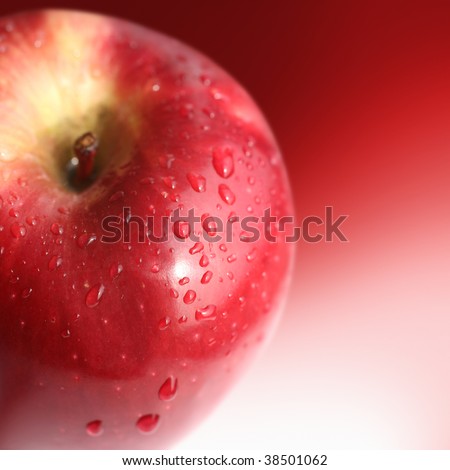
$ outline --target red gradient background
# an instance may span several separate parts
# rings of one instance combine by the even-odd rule
[[[325,205],[333,205],[335,214],[350,215],[342,227],[350,242],[299,244],[294,281],[284,317],[275,337],[257,363],[213,415],[179,445],[179,449],[383,448],[449,448],[450,438],[450,128],[450,3],[433,1],[344,2],[324,1],[150,1],[146,4],[133,0],[121,3],[77,1],[46,2],[15,0],[11,6],[2,1],[0,16],[25,9],[47,6],[93,10],[128,18],[177,37],[212,57],[232,74],[251,92],[266,114],[282,147],[292,182],[299,220],[308,215],[323,215]]]

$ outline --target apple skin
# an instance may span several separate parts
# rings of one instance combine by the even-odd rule
[[[195,250],[193,241],[171,238],[165,243],[138,243],[134,227],[130,243],[103,243],[102,220],[129,207],[133,216],[154,217],[155,225],[178,208],[185,215],[190,208],[198,215],[210,214],[226,221],[231,215],[260,217],[267,207],[277,217],[293,214],[289,184],[278,146],[261,112],[239,84],[209,59],[175,40],[128,22],[86,13],[52,10],[27,13],[0,19],[0,416],[0,447],[6,449],[159,449],[171,446],[210,412],[273,332],[280,315],[290,276],[294,247],[278,235],[275,243],[262,238],[253,244],[239,240],[240,229],[233,227],[234,241],[204,244]],[[66,167],[74,140],[89,130],[99,135],[98,176],[91,186],[78,193],[68,186]]]

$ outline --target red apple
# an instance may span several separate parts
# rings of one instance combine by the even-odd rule
[[[212,242],[202,238],[196,243],[192,235],[205,235],[213,215],[223,221],[251,216],[260,218],[268,208],[276,218],[292,213],[290,190],[280,153],[269,127],[251,98],[230,76],[204,56],[173,39],[120,20],[79,12],[41,11],[0,19],[0,448],[165,448],[173,444],[213,408],[274,328],[286,290],[293,247],[278,234],[274,243],[263,236],[252,244],[242,240],[240,224],[232,224],[233,240]],[[185,216],[191,209],[204,223],[198,227],[175,221],[165,242],[140,239],[138,217],[160,228],[163,218],[177,212]],[[120,217],[122,231],[130,227],[130,239],[111,242],[107,230],[111,216]]]

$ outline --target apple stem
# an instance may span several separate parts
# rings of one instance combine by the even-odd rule
[[[87,182],[94,172],[95,156],[96,158],[99,143],[97,138],[93,133],[89,132],[84,134],[75,141],[73,149],[76,157],[78,158],[77,173],[76,177],[79,183]]]

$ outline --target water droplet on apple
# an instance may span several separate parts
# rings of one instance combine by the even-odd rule
[[[32,293],[33,289],[31,288],[27,288],[23,290],[21,294],[22,299],[26,299],[30,297]]]
[[[208,306],[196,310],[195,314],[195,318],[197,321],[206,320],[215,320],[216,318],[216,306],[214,305],[208,305]]]
[[[17,222],[16,222],[12,224],[10,228],[10,231],[13,237],[18,239],[26,236],[27,231],[24,225]]]
[[[234,163],[233,154],[230,148],[226,148],[224,149],[215,149],[213,152],[213,165],[218,175],[224,178],[229,178],[234,172]]]
[[[169,292],[170,297],[174,298],[175,299],[179,297],[179,293],[175,289],[171,288]]]
[[[169,154],[170,155],[161,156],[159,159],[159,163],[162,168],[169,169],[171,168],[175,158],[173,155]]]
[[[248,179],[248,184],[250,185],[254,185],[255,183],[255,177],[251,176],[249,176]]]
[[[169,176],[167,177],[163,177],[162,180],[166,187],[170,189],[175,189],[176,187],[176,182],[174,177]]]
[[[184,303],[189,304],[193,303],[196,297],[196,292],[192,290],[188,290],[185,294],[183,298]]]
[[[179,282],[180,285],[184,285],[190,282],[190,278],[188,277],[184,277],[180,279]]]
[[[203,74],[199,76],[201,83],[205,86],[209,87],[211,85],[211,81],[210,77],[204,74]]]
[[[149,434],[155,432],[158,426],[159,422],[159,415],[155,414],[148,414],[139,418],[136,423],[136,427],[138,428],[140,432],[147,434]]]
[[[97,306],[100,302],[105,290],[105,286],[102,284],[97,284],[89,290],[86,296],[85,302],[88,307],[93,308]]]
[[[256,257],[256,251],[257,250],[253,249],[247,254],[246,258],[248,262],[249,262],[253,261]]]
[[[231,254],[231,255],[227,257],[227,261],[230,263],[231,263],[237,260],[237,255],[235,254]]]
[[[199,242],[196,242],[193,247],[190,248],[189,253],[193,255],[194,254],[196,254],[200,252],[204,249],[204,247],[203,243]]]
[[[14,205],[16,203],[19,198],[19,196],[14,191],[10,191],[9,194],[8,200],[9,204]]]
[[[154,178],[150,177],[144,177],[138,182],[142,185],[147,185],[154,184],[155,181]]]
[[[177,237],[181,239],[185,239],[189,237],[190,233],[190,226],[189,222],[185,221],[175,221],[173,225],[173,231],[176,236]]]
[[[19,215],[18,211],[13,208],[11,208],[9,212],[9,216],[14,218],[18,218],[19,216]]]
[[[178,320],[178,323],[183,324],[181,323],[186,323],[187,321],[187,317],[186,315],[182,315]]]
[[[21,175],[18,179],[17,177],[17,184],[23,188],[26,188],[24,187],[28,186],[28,180],[22,176]]]
[[[220,243],[219,248],[221,251],[226,252],[227,250],[227,248],[225,244],[221,244]]]
[[[242,148],[243,155],[246,157],[251,158],[253,155],[251,148],[254,145],[243,145]]]
[[[230,205],[234,204],[234,203],[236,199],[235,195],[228,186],[224,184],[220,184],[219,187],[219,194],[221,198],[226,204]]]
[[[31,226],[36,226],[37,224],[37,219],[35,217],[29,216],[26,219],[26,223]]]
[[[69,329],[66,329],[61,332],[61,337],[65,339],[69,338],[71,335],[71,333]]]
[[[78,238],[77,241],[77,245],[81,248],[85,248],[92,243],[97,240],[97,238],[96,234],[90,233],[91,234],[86,233],[82,233]]]
[[[109,197],[109,202],[115,202],[123,199],[125,194],[124,191],[118,191]]]
[[[115,279],[121,274],[123,270],[123,266],[120,263],[116,262],[110,266],[110,278],[114,280]]]
[[[214,100],[221,101],[228,101],[227,97],[217,89],[212,89],[211,92],[211,96],[212,96]]]
[[[103,432],[103,425],[101,420],[96,420],[89,422],[86,426],[86,431],[88,435],[93,437],[100,436]]]
[[[202,267],[207,267],[209,264],[209,258],[205,255],[207,254],[203,254],[201,258],[200,257],[199,265]]]
[[[151,272],[154,273],[158,273],[160,269],[159,265],[158,264],[154,264],[151,268]]]
[[[56,223],[53,223],[51,226],[51,232],[55,235],[61,235],[64,233],[64,229],[63,228],[60,224]]]
[[[203,275],[201,279],[201,283],[204,284],[205,284],[209,283],[213,276],[213,275],[212,271],[206,271]]]
[[[169,376],[162,385],[159,390],[158,397],[159,395],[160,400],[165,401],[169,401],[174,399],[177,392],[178,386],[178,382],[176,378],[172,376]]]
[[[158,328],[161,330],[164,330],[168,328],[171,322],[170,318],[166,316],[160,320],[158,324]]]
[[[207,213],[202,215],[201,219],[202,223],[202,226],[205,232],[209,235],[213,236],[217,234],[218,230],[218,225],[216,220]]]
[[[53,271],[59,267],[61,266],[63,260],[62,259],[62,258],[57,255],[54,255],[50,260],[48,264],[48,267],[49,271]]]
[[[196,173],[192,172],[191,172],[187,174],[187,178],[191,186],[194,190],[195,191],[201,193],[206,191],[206,178]]]

